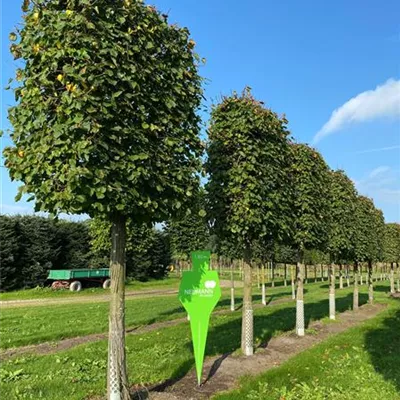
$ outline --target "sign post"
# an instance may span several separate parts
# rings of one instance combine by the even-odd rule
[[[182,278],[178,297],[189,316],[191,329],[198,384],[200,386],[201,382],[202,371],[210,314],[218,302],[221,296],[221,290],[219,284],[219,279],[217,271],[209,271],[211,254],[210,251],[196,251],[191,253],[192,263],[192,271],[184,271]]]

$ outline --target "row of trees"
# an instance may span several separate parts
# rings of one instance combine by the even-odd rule
[[[242,324],[242,350],[247,356],[253,353],[251,277],[251,265],[254,254],[259,248],[272,249],[275,243],[283,244],[294,250],[297,261],[296,326],[297,335],[304,336],[304,301],[303,297],[304,257],[305,250],[319,250],[329,255],[330,270],[330,316],[335,317],[335,276],[334,265],[346,262],[367,262],[369,267],[369,290],[371,302],[373,297],[372,274],[372,263],[383,259],[387,255],[392,263],[397,261],[400,248],[398,225],[394,225],[393,235],[397,254],[392,254],[388,247],[384,250],[385,226],[382,212],[375,207],[372,200],[358,194],[352,182],[343,171],[331,171],[318,151],[306,145],[295,143],[290,137],[287,128],[287,120],[268,109],[251,95],[250,90],[246,89],[241,96],[236,94],[225,98],[213,108],[209,131],[208,159],[205,167],[210,177],[206,186],[208,215],[211,228],[217,235],[221,248],[231,254],[239,252],[245,261],[244,278],[244,294]],[[392,225],[385,230],[392,232]]]
[[[187,29],[168,22],[168,16],[138,0],[97,0],[94,7],[92,0],[23,0],[24,23],[10,35],[12,55],[23,62],[16,72],[15,96],[17,104],[9,110],[14,145],[4,150],[5,162],[12,179],[23,182],[17,198],[29,193],[37,210],[53,213],[85,213],[111,224],[111,288],[108,375],[108,398],[128,400],[129,396],[125,357],[124,320],[125,258],[127,223],[139,230],[143,224],[167,221],[183,215],[190,209],[196,210],[204,145],[201,140],[199,108],[202,100],[202,80],[198,71],[201,61],[194,50],[195,44]],[[332,173],[320,155],[308,146],[291,142],[286,120],[267,109],[246,90],[242,96],[235,95],[224,99],[212,111],[205,169],[209,175],[205,198],[206,218],[220,253],[240,255],[245,261],[245,288],[243,314],[243,352],[252,354],[252,336],[245,327],[252,327],[251,284],[251,263],[256,249],[272,249],[275,243],[286,244],[295,250],[298,263],[298,313],[302,314],[302,274],[305,249],[322,249],[328,252],[334,262],[343,258],[373,261],[378,256],[383,226],[382,213],[376,210],[369,199],[359,197],[342,172]],[[337,182],[340,196],[334,194],[333,181]],[[204,211],[200,210],[198,216],[205,217]]]

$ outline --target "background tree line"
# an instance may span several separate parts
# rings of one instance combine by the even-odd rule
[[[0,286],[2,291],[34,287],[45,284],[48,269],[104,268],[109,266],[110,240],[110,224],[95,218],[81,222],[73,222],[34,216],[12,216],[0,215]],[[202,212],[205,199],[203,192],[193,212],[178,220],[168,222],[162,230],[144,225],[138,230],[128,223],[127,248],[127,277],[138,280],[157,279],[165,276],[169,265],[190,260],[190,252],[194,249],[211,249],[214,255],[230,260],[240,259],[240,253],[228,240],[222,241],[212,234],[206,217]],[[286,244],[275,243],[268,247],[256,242],[253,257],[260,262],[264,260],[290,264],[296,263],[297,254],[295,249]],[[400,224],[388,223],[385,228],[379,260],[397,264],[400,260]],[[329,264],[329,254],[314,249],[304,251],[304,260],[306,265]]]
[[[110,225],[100,220],[88,220],[81,222],[73,222],[53,219],[36,216],[12,216],[0,215],[0,287],[2,291],[24,288],[29,288],[45,284],[49,269],[104,268],[108,268],[110,251]],[[170,260],[169,240],[166,233],[144,225],[139,229],[129,228],[127,252],[127,276],[132,279],[145,280],[152,278],[160,278],[165,276]]]

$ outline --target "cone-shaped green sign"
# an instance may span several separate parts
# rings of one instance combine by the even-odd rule
[[[198,384],[200,386],[201,380],[203,363],[209,322],[210,314],[218,302],[221,296],[221,292],[219,284],[219,279],[217,271],[210,271],[209,268],[211,255],[209,251],[196,251],[191,253],[192,261],[192,271],[184,271],[179,290],[179,298],[188,314],[190,318],[192,337]]]

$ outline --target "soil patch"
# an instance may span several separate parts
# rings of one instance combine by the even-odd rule
[[[336,322],[325,324],[320,321],[312,322],[308,328],[313,330],[313,334],[308,334],[301,338],[292,333],[285,334],[273,338],[258,349],[253,357],[225,355],[207,358],[204,363],[204,376],[202,386],[197,387],[197,381],[194,369],[179,380],[169,381],[146,388],[136,394],[136,399],[167,400],[188,400],[207,399],[219,392],[231,390],[237,388],[238,379],[244,376],[256,376],[272,368],[280,365],[287,360],[297,354],[323,341],[332,335],[340,333],[362,322],[374,317],[386,307],[385,305],[378,304],[374,305],[364,305],[357,311],[347,311],[339,315]]]

